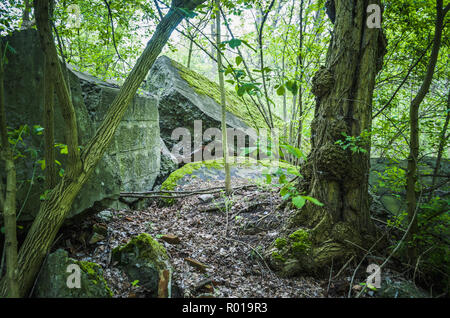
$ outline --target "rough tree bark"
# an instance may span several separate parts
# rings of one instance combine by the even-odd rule
[[[312,148],[307,161],[301,170],[304,178],[299,186],[300,192],[317,199],[325,205],[320,206],[308,201],[302,209],[295,211],[285,226],[286,238],[275,241],[274,248],[269,251],[268,258],[273,267],[285,275],[292,275],[304,272],[318,272],[332,263],[336,264],[348,259],[351,254],[359,252],[355,245],[366,246],[375,233],[369,214],[368,185],[370,143],[364,146],[366,153],[345,150],[335,142],[344,139],[342,132],[352,136],[359,136],[364,131],[371,131],[372,96],[376,77],[382,66],[386,42],[381,28],[368,28],[366,23],[368,16],[366,7],[370,4],[378,4],[381,8],[380,1],[355,0],[334,0],[334,28],[325,66],[321,67],[314,77],[312,91],[316,97],[315,115],[311,127],[311,136]]]
[[[101,125],[94,136],[84,148],[82,153],[78,153],[78,145],[75,146],[74,135],[77,134],[76,125],[72,126],[71,99],[65,99],[66,94],[57,82],[65,83],[56,52],[56,48],[52,39],[48,21],[48,0],[35,0],[35,13],[40,23],[40,34],[47,42],[46,46],[49,50],[44,53],[49,54],[53,64],[56,64],[56,89],[59,101],[63,106],[64,118],[71,123],[67,128],[73,130],[67,133],[66,137],[69,148],[69,156],[72,152],[72,161],[69,157],[70,170],[49,194],[47,199],[42,203],[38,214],[19,252],[18,265],[18,282],[21,296],[25,296],[32,285],[38,271],[55,237],[72,205],[73,201],[105,152],[131,100],[175,28],[185,18],[181,8],[192,10],[206,0],[173,0],[170,10],[158,25],[154,33],[110,107]],[[6,294],[6,288],[5,279],[0,282],[0,298]],[[80,160],[73,160],[76,156]]]
[[[19,297],[19,289],[16,278],[17,274],[17,267],[18,257],[17,250],[18,246],[16,230],[16,171],[13,156],[13,151],[10,146],[8,139],[4,94],[4,65],[5,61],[4,57],[7,49],[3,44],[0,38],[0,138],[0,159],[5,161],[6,179],[6,186],[5,194],[0,186],[0,204],[3,211],[5,234],[6,276],[6,283],[8,287],[8,292],[6,296],[11,297]]]

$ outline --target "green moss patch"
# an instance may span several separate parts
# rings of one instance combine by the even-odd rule
[[[106,281],[103,276],[103,271],[101,266],[95,263],[86,261],[77,261],[76,264],[80,265],[80,269],[88,275],[89,280],[91,280],[95,285],[99,284],[103,284],[105,289],[106,289],[110,296],[111,297],[113,297],[113,293],[108,286]]]
[[[122,246],[117,247],[113,249],[112,254],[113,259],[122,262],[122,254],[134,254],[136,259],[145,259],[153,262],[157,265],[161,267],[165,267],[165,262],[168,258],[166,251],[160,244],[147,233],[141,233],[141,234],[133,238],[126,244]]]
[[[176,187],[178,185],[178,181],[182,179],[185,175],[190,175],[199,169],[204,167],[208,169],[224,169],[224,161],[222,157],[221,159],[209,160],[205,161],[188,163],[179,169],[171,173],[161,186],[161,190],[173,191]],[[229,159],[231,166],[252,167],[257,165],[269,168],[275,166],[275,165],[283,169],[291,169],[295,167],[287,163],[270,161],[269,159],[257,160],[247,157],[230,157]]]
[[[310,238],[309,232],[303,229],[299,229],[285,237],[281,237],[276,239],[273,244],[276,249],[277,256],[272,254],[272,259],[280,260],[280,257],[288,258],[292,256],[297,257],[301,257],[308,254],[311,249],[312,244]]]
[[[232,90],[226,89],[225,93],[226,97],[226,110],[244,121],[249,127],[258,128],[266,128],[267,125],[258,109],[250,98],[246,97],[243,98],[238,96],[236,92]],[[198,95],[205,95],[211,98],[221,106],[220,89],[218,84],[209,80],[209,79],[195,72],[172,60],[173,66],[178,69],[180,75],[194,90]],[[277,127],[282,127],[283,123],[281,119],[273,114],[274,125]]]

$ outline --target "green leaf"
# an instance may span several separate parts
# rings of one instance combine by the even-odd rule
[[[67,145],[63,145],[60,149],[60,153],[63,154],[68,154],[68,149]]]
[[[287,144],[283,144],[285,145],[281,145],[281,148],[285,149],[291,154],[297,158],[301,159],[301,158],[305,159],[306,157],[301,150],[297,148]]]
[[[33,128],[33,132],[37,135],[42,135],[42,134],[44,130],[44,128],[38,125],[34,125]]]
[[[40,160],[38,160],[37,163],[41,165],[41,170],[45,170],[46,164],[44,159]]]
[[[234,49],[235,48],[239,47],[242,43],[242,41],[238,39],[235,38],[229,41],[228,42],[229,46]]]
[[[239,86],[238,90],[237,91],[238,96],[241,97],[245,94],[246,91],[246,87],[244,86]]]
[[[286,91],[284,86],[280,86],[277,90],[276,92],[278,96],[280,96],[285,95],[285,91]]]
[[[306,201],[305,197],[301,196],[297,196],[292,199],[292,203],[299,209],[303,207],[306,202]]]
[[[252,47],[247,41],[243,40],[241,40],[241,42],[255,52],[257,52],[257,50]]]
[[[241,56],[237,56],[235,60],[236,60],[236,65],[238,66],[243,62],[243,58]]]
[[[316,199],[308,196],[304,196],[305,199],[308,200],[313,203],[319,206],[323,206],[325,205]]]

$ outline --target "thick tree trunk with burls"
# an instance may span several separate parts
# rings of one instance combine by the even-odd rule
[[[21,296],[25,296],[31,287],[38,271],[75,198],[105,152],[113,137],[129,104],[145,77],[175,28],[185,18],[181,8],[192,10],[205,0],[173,0],[171,8],[167,14],[158,25],[151,39],[111,105],[101,125],[94,136],[84,148],[77,162],[68,162],[76,167],[71,167],[71,173],[66,175],[49,194],[41,206],[38,214],[19,252],[18,269],[18,282]],[[38,21],[44,15],[48,16],[48,0],[35,0],[35,10]],[[48,35],[44,29],[44,38],[47,42],[49,50],[45,52],[52,54],[54,63],[58,65],[55,46],[53,40],[48,41]],[[4,279],[0,284],[0,298],[6,294],[6,285]],[[57,66],[55,75],[58,80],[63,80],[61,69]],[[61,100],[57,88],[57,92],[60,103],[69,102],[65,99]],[[66,135],[70,140],[76,131]],[[67,104],[65,110],[70,108]]]
[[[368,239],[374,236],[374,228],[369,215],[368,186],[370,144],[362,145],[366,152],[353,152],[335,143],[340,140],[345,140],[342,133],[352,136],[360,136],[363,131],[371,131],[372,96],[376,77],[382,66],[386,43],[381,29],[367,27],[367,5],[375,3],[381,6],[379,1],[334,0],[335,17],[333,34],[327,56],[326,65],[321,67],[313,79],[312,91],[316,97],[315,116],[311,126],[311,135],[312,149],[307,161],[301,170],[304,178],[299,186],[300,192],[317,199],[325,205],[316,205],[309,201],[292,215],[285,229],[289,236],[276,241],[269,258],[273,266],[285,275],[319,271],[332,263],[336,264],[348,259],[349,255],[360,251],[355,246],[367,246]]]

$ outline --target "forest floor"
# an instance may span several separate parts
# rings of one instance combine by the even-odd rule
[[[182,297],[235,297],[250,298],[254,297],[289,298],[346,297],[349,289],[353,269],[349,268],[339,277],[332,280],[309,277],[281,278],[271,271],[263,258],[263,252],[279,234],[282,222],[289,214],[289,209],[280,208],[282,200],[275,188],[253,186],[234,190],[226,202],[223,193],[190,196],[176,200],[174,205],[161,207],[155,200],[147,209],[111,211],[113,216],[107,223],[96,216],[88,217],[80,224],[65,229],[58,245],[70,252],[71,256],[77,259],[96,262],[103,267],[105,279],[116,297],[147,297],[145,290],[138,286],[133,286],[126,276],[111,260],[111,249],[128,242],[130,238],[144,232],[149,234],[166,247],[174,271],[173,281],[177,287],[173,291],[173,296]],[[217,181],[205,181],[198,178],[179,189],[185,191],[217,187]],[[99,224],[107,227],[107,235],[96,242],[88,242],[93,224]],[[234,183],[232,187],[249,186],[246,182],[241,180]],[[166,236],[180,241],[176,244],[171,244],[165,241]],[[199,263],[195,268],[186,258],[193,260]]]

